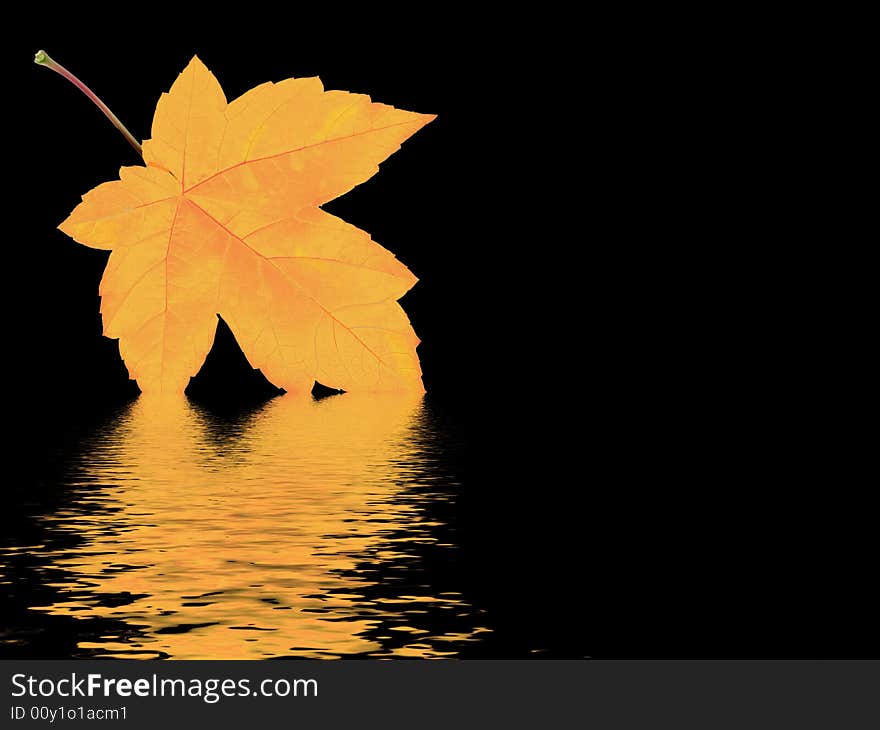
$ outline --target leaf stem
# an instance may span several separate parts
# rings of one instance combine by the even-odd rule
[[[142,156],[142,146],[116,116],[96,94],[78,78],[64,67],[56,62],[41,49],[35,56],[35,63],[55,71],[69,81],[87,96],[104,114],[121,133],[138,154]]]

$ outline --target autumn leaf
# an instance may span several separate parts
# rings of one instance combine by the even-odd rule
[[[100,287],[104,335],[119,339],[121,355],[143,392],[181,392],[199,369],[212,345],[218,314],[227,322],[249,361],[277,385],[289,391],[310,391],[314,381],[346,390],[423,390],[416,347],[419,341],[397,300],[417,282],[408,269],[363,231],[322,210],[320,206],[367,180],[400,144],[435,117],[372,102],[366,95],[324,90],[318,77],[261,84],[228,104],[216,77],[195,57],[155,108],[151,139],[143,143],[144,166],[122,167],[119,180],[102,184],[89,192],[59,228],[77,241],[93,248],[112,249]]]

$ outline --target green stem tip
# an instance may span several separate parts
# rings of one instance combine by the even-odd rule
[[[129,143],[141,156],[142,148],[140,144],[118,118],[96,94],[77,77],[61,65],[56,62],[43,50],[39,50],[35,55],[34,60],[36,64],[51,69],[68,80],[90,99],[122,134]]]

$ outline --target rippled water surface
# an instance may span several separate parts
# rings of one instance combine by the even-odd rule
[[[453,657],[488,633],[480,612],[460,591],[451,568],[426,580],[425,565],[454,566],[458,555],[453,530],[442,516],[461,488],[448,454],[456,448],[453,436],[440,426],[421,398],[346,395],[317,401],[283,397],[234,418],[219,418],[185,400],[153,401],[140,397],[70,451],[53,506],[28,515],[34,526],[0,547],[0,580],[31,620],[2,627],[0,642],[21,647],[56,621],[66,621],[64,632],[76,636],[70,655],[145,658],[232,658],[375,656]]]

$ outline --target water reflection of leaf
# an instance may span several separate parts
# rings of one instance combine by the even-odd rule
[[[52,515],[55,529],[81,532],[87,543],[52,558],[71,575],[69,584],[58,584],[60,600],[41,609],[51,613],[122,620],[139,629],[137,638],[110,637],[79,646],[106,655],[169,655],[175,658],[257,658],[269,656],[334,656],[381,652],[375,629],[387,619],[388,606],[364,598],[377,583],[376,561],[395,561],[407,555],[407,541],[431,541],[431,522],[418,498],[398,498],[404,486],[429,477],[432,467],[423,447],[426,427],[421,396],[359,396],[350,394],[317,402],[280,397],[238,419],[222,419],[183,400],[138,399],[108,432],[99,435],[83,456],[76,482],[109,507],[106,511]],[[468,606],[455,591],[412,601],[414,613],[424,612],[419,603],[466,616]],[[420,640],[399,654],[440,655],[432,646],[448,644],[454,637],[425,643],[425,628],[411,631]],[[101,598],[112,594],[130,597],[111,606]],[[370,570],[362,570],[364,556],[370,556]],[[76,588],[92,583],[91,594]]]

